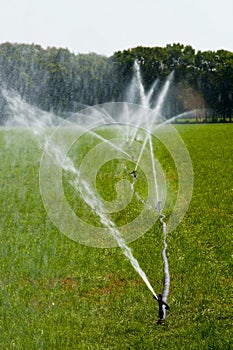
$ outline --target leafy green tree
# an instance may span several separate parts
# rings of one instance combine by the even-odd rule
[[[194,108],[206,108],[211,111],[208,115],[204,116],[204,120],[217,121],[220,117],[224,121],[232,121],[233,105],[233,53],[225,50],[197,52],[191,46],[178,43],[170,44],[165,47],[146,47],[140,46],[126,50],[115,52],[110,58],[95,53],[75,55],[66,49],[52,47],[45,49],[38,45],[4,43],[0,45],[0,85],[13,89],[18,93],[28,102],[45,110],[51,110],[64,116],[69,112],[75,112],[87,105],[91,105],[111,101],[125,101],[125,94],[134,73],[133,65],[136,59],[139,63],[144,86],[146,91],[150,88],[155,79],[159,79],[158,89],[173,70],[174,74],[173,82],[170,88],[169,101],[167,105],[168,117]],[[2,118],[7,115],[7,104],[0,89],[0,117]]]

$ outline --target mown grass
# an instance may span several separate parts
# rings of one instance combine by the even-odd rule
[[[151,294],[119,249],[101,249],[84,246],[70,240],[59,232],[50,221],[46,214],[39,192],[39,168],[41,153],[35,140],[26,132],[0,130],[0,152],[1,216],[0,277],[1,297],[0,306],[1,320],[0,348],[4,350],[12,349],[29,350],[46,349],[201,349],[232,349],[232,279],[233,187],[232,180],[233,164],[232,147],[233,125],[222,125],[177,125],[191,156],[195,177],[193,197],[188,212],[179,227],[168,236],[168,253],[171,277],[171,286],[169,298],[170,309],[164,326],[156,326],[158,307]],[[163,268],[161,256],[162,239],[160,226],[156,224],[149,232],[130,245],[135,256],[144,270],[157,293],[163,290]],[[69,196],[69,187],[66,194],[72,200]]]

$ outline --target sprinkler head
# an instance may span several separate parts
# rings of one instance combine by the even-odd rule
[[[136,170],[134,170],[129,174],[132,175],[134,179],[138,179],[137,178]]]
[[[162,294],[158,294],[158,296],[157,298],[154,294],[153,297],[153,298],[157,300],[159,304],[158,317],[157,325],[158,324],[163,324],[165,320],[164,316],[164,312],[163,305],[167,311],[169,308],[168,304],[167,304],[163,301],[163,297]]]
[[[169,310],[170,308],[168,304],[163,301],[163,296],[164,295],[160,294],[158,295],[158,299],[157,299],[159,303],[159,304],[164,305],[166,310]]]

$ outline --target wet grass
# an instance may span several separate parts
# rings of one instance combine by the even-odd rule
[[[84,246],[70,240],[56,229],[47,216],[39,193],[39,168],[41,153],[35,141],[26,133],[0,130],[1,235],[0,258],[0,286],[1,290],[0,311],[0,349],[7,350],[100,349],[232,349],[232,279],[233,187],[232,182],[233,164],[232,147],[233,125],[180,125],[176,127],[180,132],[190,153],[195,174],[194,191],[190,207],[179,227],[168,236],[168,253],[171,276],[171,287],[168,301],[171,308],[164,326],[156,326],[158,308],[149,291],[118,248],[110,249],[101,249]],[[157,223],[148,233],[130,245],[135,256],[146,273],[157,293],[163,290],[163,269],[161,256],[162,240],[160,227]],[[69,187],[66,195],[72,200],[69,196]]]

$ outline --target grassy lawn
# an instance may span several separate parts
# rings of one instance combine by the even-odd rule
[[[46,214],[39,191],[39,170],[41,154],[36,142],[29,134],[21,131],[8,131],[0,130],[0,165],[1,205],[0,285],[1,289],[0,312],[0,349],[5,350],[17,349],[18,350],[113,349],[180,349],[232,349],[232,262],[233,254],[232,245],[233,223],[233,157],[232,153],[233,125],[217,124],[219,125],[176,125],[178,130],[183,138],[191,157],[194,170],[194,191],[190,207],[179,227],[168,236],[168,254],[171,277],[171,287],[168,301],[170,309],[164,326],[157,326],[158,306],[148,289],[118,248],[106,249],[87,247],[70,240],[56,229]],[[162,235],[160,226],[157,222],[152,229],[138,240],[130,244],[133,253],[146,273],[156,292],[161,293],[163,289],[163,268],[161,255],[162,243]],[[66,195],[72,200],[69,196],[69,187]]]

